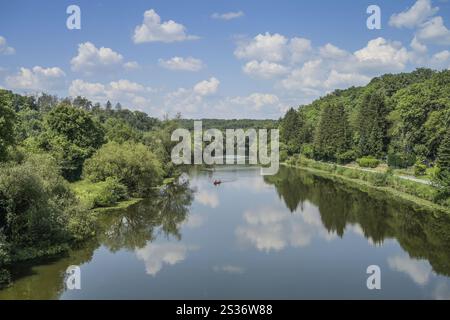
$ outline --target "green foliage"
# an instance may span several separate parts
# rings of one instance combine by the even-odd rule
[[[60,104],[46,115],[45,120],[45,130],[41,136],[37,139],[36,144],[43,150],[48,152],[56,159],[59,166],[61,167],[63,176],[67,179],[71,181],[79,179],[84,161],[92,155],[104,142],[104,133],[100,125],[91,117],[87,111],[75,108],[71,106]]]
[[[424,161],[417,161],[414,166],[414,175],[418,177],[423,176],[426,174],[427,166],[422,162]]]
[[[365,168],[375,168],[379,166],[380,162],[379,160],[373,157],[364,157],[356,160],[359,166]]]
[[[88,208],[109,207],[116,205],[117,202],[128,198],[128,192],[127,187],[119,182],[114,178],[109,177],[104,181],[94,183],[85,180],[74,183],[71,186],[74,192],[82,204]]]
[[[316,158],[319,159],[329,161],[336,161],[339,154],[346,152],[349,148],[350,140],[350,134],[348,121],[346,112],[343,105],[340,103],[331,103],[325,105],[320,118],[314,142],[314,153]]]
[[[360,109],[358,118],[358,129],[359,137],[358,152],[360,156],[373,155],[377,157],[382,157],[386,149],[387,143],[387,123],[386,119],[387,113],[387,109],[385,103],[385,97],[378,91],[368,91],[362,98],[361,108]]]
[[[162,166],[157,157],[150,151],[148,147],[142,144],[129,142],[121,144],[110,142],[98,150],[90,159],[86,161],[83,172],[83,176],[93,182],[106,181],[107,178],[114,178],[128,188],[128,192],[133,196],[141,197],[145,197],[149,195],[153,188],[161,183],[163,175],[163,171]]]
[[[9,163],[0,167],[0,224],[4,239],[11,246],[11,250],[17,253],[25,248],[50,248],[54,245],[64,244],[83,237],[92,232],[90,216],[85,216],[82,210],[78,207],[78,203],[67,183],[60,174],[55,162],[49,155],[30,155],[21,163]],[[71,227],[76,219],[85,223],[85,228],[76,231]]]
[[[131,141],[138,142],[142,139],[142,133],[137,130],[132,128],[128,123],[123,120],[116,118],[109,118],[103,125],[105,129],[107,141],[113,141],[119,143],[123,143],[127,141]]]
[[[88,112],[67,105],[61,104],[55,108],[46,116],[45,121],[46,128],[54,135],[61,136],[72,143],[83,148],[90,148],[97,149],[104,143],[104,133],[99,124],[94,121]]]
[[[437,197],[437,201],[446,201],[450,196],[450,127],[446,133],[444,137],[438,152],[437,166],[438,170],[435,177],[435,180],[438,186],[439,191]]]
[[[388,152],[387,162],[389,167],[396,168],[407,168],[411,166],[415,163],[416,159],[416,157],[411,153],[408,154],[396,152],[390,152],[389,154]]]
[[[312,159],[314,156],[314,148],[313,144],[303,144],[302,147],[301,154],[310,159]]]
[[[0,161],[4,160],[7,155],[7,151],[8,147],[14,143],[14,130],[15,122],[16,118],[13,110],[11,109],[12,103],[7,95],[0,94]]]
[[[355,161],[356,157],[356,152],[353,150],[349,150],[347,151],[346,151],[337,155],[337,162],[340,164],[347,164],[352,162]]]
[[[300,152],[302,145],[305,141],[304,122],[303,115],[292,108],[286,113],[284,118],[280,121],[280,138],[282,142],[286,144],[288,154],[291,155]]]

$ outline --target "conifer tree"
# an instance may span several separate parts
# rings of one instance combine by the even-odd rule
[[[301,114],[292,108],[287,112],[287,113],[283,119],[282,118],[280,129],[281,141],[286,144],[289,154],[294,154],[300,152],[301,146],[304,141],[302,131],[303,133],[304,122]]]
[[[321,115],[314,142],[314,150],[316,158],[328,161],[336,161],[339,155],[345,152],[349,149],[350,141],[350,134],[347,114],[341,102],[334,102],[325,105]]]
[[[362,102],[358,117],[358,123],[359,139],[358,152],[360,156],[374,156],[380,158],[382,157],[386,150],[387,128],[387,120],[386,122],[387,109],[385,103],[384,95],[376,91],[367,92],[363,97]]]
[[[444,136],[438,152],[437,166],[439,171],[436,176],[436,181],[438,185],[439,189],[438,200],[444,200],[450,196],[450,129],[447,129],[446,133]]]

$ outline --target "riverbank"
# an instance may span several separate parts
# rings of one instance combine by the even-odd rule
[[[433,202],[436,190],[432,185],[408,179],[388,173],[377,172],[353,167],[346,167],[335,164],[319,162],[314,160],[303,158],[291,158],[281,164],[286,166],[296,168],[307,171],[319,176],[337,181],[359,189],[365,192],[369,192],[375,190],[381,192],[394,199],[400,199],[416,206],[426,209],[427,211],[440,212],[450,214],[450,207],[444,206]]]

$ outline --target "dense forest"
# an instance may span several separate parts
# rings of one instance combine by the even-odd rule
[[[421,176],[428,172],[438,191],[435,198],[436,202],[449,204],[450,188],[450,70],[438,72],[428,69],[418,69],[410,73],[388,74],[375,78],[365,87],[354,87],[344,90],[337,90],[307,105],[301,106],[297,109],[290,109],[280,121],[280,134],[282,145],[282,152],[287,156],[299,155],[303,157],[320,161],[344,164],[356,162],[363,167],[376,167],[381,163],[386,163],[390,169],[401,168],[414,168],[415,175]]]

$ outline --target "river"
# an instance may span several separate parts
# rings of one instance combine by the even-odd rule
[[[231,166],[209,171],[193,169],[184,183],[170,186],[156,196],[123,210],[118,210],[102,215],[98,237],[60,257],[18,266],[12,270],[14,281],[12,286],[0,292],[0,299],[313,299],[317,298],[332,299],[450,299],[450,219],[448,215],[426,212],[409,204],[388,198],[379,192],[366,193],[345,185],[312,175],[304,171],[283,167],[275,177],[262,177],[257,167]],[[81,271],[81,290],[69,290],[65,284],[65,270],[72,265],[79,266]],[[368,290],[366,269],[372,265],[379,266],[381,290]],[[212,185],[215,178],[224,182],[218,186]]]

